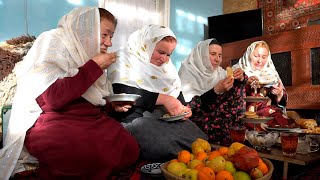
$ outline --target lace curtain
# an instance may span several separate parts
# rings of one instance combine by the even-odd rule
[[[150,24],[158,24],[163,25],[169,27],[169,12],[170,12],[169,8],[170,0],[99,0],[99,7],[102,7],[108,10],[115,15],[118,20],[118,24],[113,39],[113,46],[108,50],[111,52],[119,49],[123,45],[125,44],[130,34],[139,28],[145,25]]]

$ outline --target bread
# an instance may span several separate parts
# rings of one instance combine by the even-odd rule
[[[319,126],[317,125],[317,121],[313,119],[307,119],[299,118],[301,119],[297,119],[296,118],[295,123],[301,127],[301,128],[308,129],[312,130],[316,128],[315,127]]]
[[[256,112],[246,111],[244,114],[246,118],[258,118],[258,114],[257,116]]]
[[[301,118],[299,114],[295,111],[287,111],[287,117],[292,118],[290,119],[296,120]]]
[[[227,77],[229,77],[233,78],[233,71],[231,67],[227,67],[226,69],[227,75]]]

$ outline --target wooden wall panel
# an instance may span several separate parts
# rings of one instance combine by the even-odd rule
[[[311,68],[310,49],[320,47],[320,25],[312,25],[314,26],[305,27],[300,29],[288,31],[276,34],[263,36],[230,43],[223,44],[223,61],[220,66],[224,67],[231,65],[231,61],[235,59],[239,59],[243,54],[248,46],[253,42],[259,40],[263,40],[267,42],[270,47],[271,54],[291,51],[292,84],[292,86],[286,87],[288,93],[289,99],[287,108],[292,109],[320,109],[320,86],[312,85]]]
[[[258,0],[240,0],[242,1],[236,0],[223,0],[223,14],[227,14],[232,13],[246,11],[256,9],[258,8]]]

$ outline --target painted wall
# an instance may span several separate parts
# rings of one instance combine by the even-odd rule
[[[0,0],[0,22],[1,26],[0,31],[0,42],[19,36],[28,34],[36,37],[44,31],[45,31],[55,28],[59,20],[62,16],[70,11],[75,7],[80,6],[98,6],[98,0]],[[176,35],[178,40],[178,45],[171,57],[176,67],[179,68],[182,60],[189,54],[191,50],[199,41],[204,39],[205,35],[205,27],[207,24],[207,17],[222,14],[223,8],[223,0],[203,0],[199,1],[189,0],[170,0],[170,27]]]
[[[191,0],[170,0],[170,27],[175,34],[178,40],[178,44],[175,50],[171,56],[171,58],[175,65],[179,70],[181,63],[191,51],[194,46],[200,41],[205,39],[207,37],[206,33],[207,19],[210,16],[221,15],[223,11],[223,0],[203,0],[199,1]]]
[[[44,31],[46,31],[55,28],[60,18],[64,15],[70,11],[75,7],[80,6],[98,6],[98,0],[0,0],[0,42],[16,37],[27,34],[32,35],[36,37]],[[27,21],[28,27],[26,24]]]

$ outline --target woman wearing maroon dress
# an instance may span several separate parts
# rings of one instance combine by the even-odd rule
[[[137,142],[123,126],[108,115],[110,111],[128,109],[131,105],[121,105],[109,104],[102,98],[110,94],[110,87],[104,72],[116,59],[115,53],[105,53],[112,44],[111,40],[116,26],[116,19],[111,13],[104,9],[89,7],[75,9],[61,19],[57,28],[41,34],[37,39],[25,58],[18,72],[17,92],[14,100],[5,147],[1,150],[0,171],[0,179],[8,179],[10,175],[18,172],[24,162],[39,162],[39,179],[51,179],[109,179],[111,175],[123,169],[132,164],[138,159],[139,149]],[[25,146],[23,149],[23,141]]]
[[[247,49],[243,56],[240,58],[238,63],[233,66],[242,68],[248,77],[248,83],[246,87],[246,96],[262,96],[267,97],[270,99],[260,102],[256,102],[256,107],[257,115],[269,117],[273,117],[274,119],[267,122],[266,124],[270,126],[280,125],[281,127],[294,126],[295,124],[293,120],[285,116],[283,112],[285,111],[286,104],[288,99],[284,86],[276,69],[272,61],[270,52],[269,47],[266,42],[262,41],[256,41],[251,44]],[[247,102],[246,107],[247,111],[254,111],[255,102]],[[260,84],[256,94],[250,84],[255,80]],[[253,128],[253,124],[246,124],[250,129]],[[260,124],[262,129],[266,128],[265,124]]]

